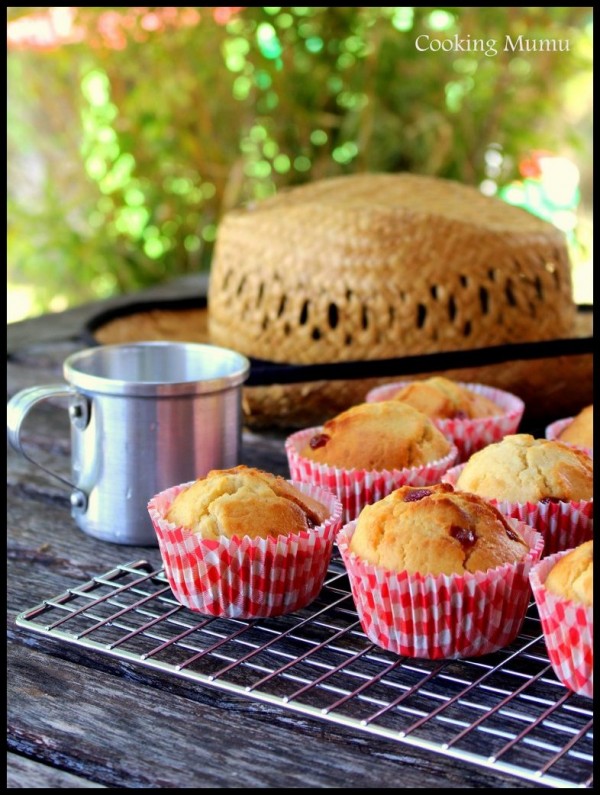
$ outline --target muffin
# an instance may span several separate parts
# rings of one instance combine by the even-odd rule
[[[555,674],[564,685],[575,692],[593,698],[593,541],[591,540],[572,549],[559,552],[545,558],[533,567],[530,573],[530,581],[539,613],[548,654]]]
[[[577,415],[555,421],[546,428],[546,438],[553,440],[557,440],[576,447],[592,454],[593,448],[593,405],[591,404],[582,409]]]
[[[309,604],[321,590],[330,558],[335,535],[341,524],[341,505],[334,495],[306,484],[296,484],[261,470],[241,465],[227,470],[212,470],[203,478],[168,489],[153,497],[148,508],[157,536],[166,575],[176,598],[189,609],[212,615],[245,618],[272,616],[295,611]]]
[[[442,376],[436,376],[424,380],[414,381],[403,381],[380,386],[367,393],[366,401],[398,400],[414,407],[429,416],[446,437],[451,438],[458,450],[458,462],[466,461],[472,453],[517,431],[524,412],[524,402],[516,395],[481,384],[456,382]]]
[[[457,492],[448,484],[437,484],[427,488],[402,487],[380,501],[364,508],[359,517],[349,548],[365,562],[391,570],[425,574],[458,574],[480,571],[521,560],[530,549],[520,535],[509,526],[505,517],[492,505],[476,495]]]
[[[401,469],[422,465],[448,455],[452,446],[447,439],[424,414],[411,407],[387,401],[376,404],[363,403],[352,407],[326,422],[320,432],[312,436],[300,450],[300,455],[315,462],[346,469],[356,468],[365,469]]]
[[[593,460],[584,452],[557,441],[535,438],[529,434],[513,434],[473,454],[467,462],[444,473],[442,480],[455,486],[457,490],[474,493],[490,500],[505,514],[529,524],[541,532],[545,539],[544,555],[579,545],[593,536]]]
[[[577,602],[589,607],[593,607],[593,539],[570,551],[559,559],[550,570],[545,583],[547,589],[554,595]]]
[[[590,457],[559,442],[535,438],[529,434],[516,434],[505,437],[501,442],[489,446],[471,456],[461,473],[456,484],[459,489],[473,492],[485,497],[516,502],[537,502],[543,500],[578,501],[591,499],[593,495],[593,465]]]
[[[222,535],[230,539],[234,536],[265,537],[304,532],[321,524],[329,517],[330,511],[321,503],[300,491],[281,477],[241,465],[229,470],[213,470],[204,478],[196,481],[177,495],[166,514],[167,521],[185,527],[207,539],[218,540]]]
[[[344,522],[356,518],[363,507],[380,499],[403,484],[424,485],[440,481],[441,474],[457,461],[457,449],[433,423],[429,418],[412,407],[395,400],[376,403],[364,403],[356,405],[327,421],[324,425],[295,433],[286,440],[286,450],[292,479],[326,488],[336,494],[342,502]]]
[[[517,520],[508,519],[490,503],[479,496],[455,491],[449,484],[434,484],[427,487],[402,486],[377,503],[364,507],[357,520],[345,524],[338,534],[337,542],[349,575],[354,600],[363,629],[371,641],[386,649],[405,655],[432,659],[484,655],[509,644],[518,634],[530,597],[529,570],[542,554],[543,541],[540,534]]]
[[[442,376],[434,376],[420,381],[413,381],[400,386],[389,398],[407,403],[433,419],[472,419],[498,415],[503,412],[498,405],[484,395],[471,391],[461,384]]]

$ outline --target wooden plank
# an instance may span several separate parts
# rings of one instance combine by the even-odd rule
[[[12,753],[7,753],[7,777],[6,784],[7,788],[25,788],[29,789],[40,788],[105,788],[104,785],[98,784],[81,777],[61,770]]]
[[[201,787],[245,788],[397,787],[401,775],[402,786],[422,786],[424,782],[443,782],[445,787],[479,787],[501,782],[501,778],[393,743],[347,731],[334,725],[287,714],[280,709],[186,683],[172,685],[160,673],[142,671],[106,658],[92,672],[79,661],[64,659],[50,646],[45,651],[12,643],[11,647],[8,701],[9,749],[107,786],[180,788]],[[529,787],[525,782],[514,782],[515,787]]]

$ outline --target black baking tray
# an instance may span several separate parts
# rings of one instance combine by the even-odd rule
[[[462,350],[456,350],[371,360],[358,360],[302,365],[281,363],[250,357],[250,373],[245,386],[267,386],[275,384],[290,384],[326,380],[345,380],[407,376],[422,373],[484,366],[508,362],[590,354],[593,354],[593,336],[531,342],[513,343]],[[83,328],[83,337],[91,346],[100,344],[95,337],[96,331],[110,321],[135,314],[156,310],[207,309],[207,300],[204,295],[191,298],[162,300],[132,303],[106,310],[88,319]],[[593,305],[583,304],[577,307],[579,313],[593,313]]]

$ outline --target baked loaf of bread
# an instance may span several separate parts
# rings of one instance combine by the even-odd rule
[[[297,489],[283,478],[257,469],[241,465],[228,470],[212,470],[203,478],[199,479],[178,494],[167,513],[167,521],[186,528],[208,539],[216,539],[220,537],[247,536],[251,538],[293,534],[308,530],[323,523],[331,515],[325,506]]]
[[[374,359],[570,336],[575,316],[568,251],[564,235],[549,223],[525,211],[458,182],[402,172],[398,174],[359,174],[329,178],[285,190],[270,198],[227,213],[220,222],[209,280],[209,333],[213,344],[234,348],[246,355],[279,362],[310,363]]]
[[[326,422],[319,433],[315,434],[299,454],[315,462],[342,469],[386,470],[401,469],[418,466],[441,459],[451,451],[451,443],[435,426],[429,418],[412,407],[398,401],[383,401],[376,403],[363,403],[352,407]]]
[[[456,488],[500,501],[505,500],[510,502],[571,501],[591,500],[593,496],[593,462],[588,454],[561,442],[535,438],[529,434],[513,434],[505,437],[499,442],[487,446],[471,456],[456,480]]]
[[[561,557],[550,571],[544,584],[548,590],[556,595],[581,603],[590,607],[593,607],[593,541],[591,540],[582,544]]]
[[[591,404],[582,409],[581,412],[574,417],[572,422],[561,432],[557,438],[563,442],[591,449],[593,449],[593,405]]]
[[[391,398],[407,403],[433,419],[474,419],[501,415],[504,411],[491,400],[483,395],[476,393],[453,381],[443,376],[433,376],[421,381],[415,381],[399,389]]]
[[[450,484],[437,484],[427,487],[403,486],[381,500],[364,508],[359,516],[349,549],[364,561],[390,570],[433,575],[483,571],[508,563],[514,563],[524,558],[530,550],[528,544],[493,505],[479,496],[455,491]]]

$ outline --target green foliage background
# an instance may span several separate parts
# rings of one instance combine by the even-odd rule
[[[85,40],[51,49],[8,49],[8,136],[7,245],[9,282],[36,284],[36,312],[48,311],[57,293],[69,305],[147,286],[176,275],[209,268],[220,217],[230,208],[307,180],[360,171],[409,171],[452,178],[477,186],[487,176],[485,152],[493,143],[504,156],[494,179],[500,187],[516,177],[518,160],[533,148],[573,153],[580,163],[591,157],[590,89],[592,8],[253,7],[236,10],[225,24],[216,21],[210,7],[176,7],[162,29],[152,30],[144,16],[164,8],[153,6],[140,15],[131,7],[77,7],[77,24],[86,30]],[[457,52],[418,52],[414,42],[421,33],[435,38],[488,39],[523,36],[533,40],[569,40],[569,52]],[[39,9],[8,7],[9,21]],[[181,22],[190,11],[200,17],[193,25]]]

